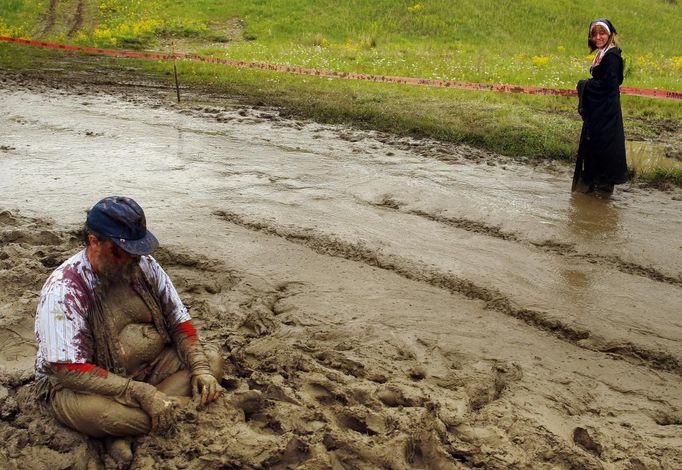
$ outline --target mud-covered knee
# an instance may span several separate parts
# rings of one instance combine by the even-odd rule
[[[224,374],[224,367],[225,361],[222,355],[219,350],[219,348],[212,344],[204,345],[204,351],[209,364],[209,367],[212,375],[218,380],[220,380]]]
[[[77,393],[67,390],[59,392],[51,402],[56,419],[65,425],[75,430],[96,438],[100,438],[112,435],[133,435],[146,434],[151,429],[149,417],[137,408],[130,408],[115,402],[107,397],[95,395]]]
[[[102,410],[96,418],[100,428],[107,436],[131,436],[144,435],[150,433],[152,429],[151,424],[151,418],[143,411],[138,408],[131,408],[121,412],[121,409],[115,410]]]

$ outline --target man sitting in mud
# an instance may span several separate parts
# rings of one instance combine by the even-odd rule
[[[216,400],[222,391],[217,379],[222,375],[223,362],[216,350],[203,349],[188,313],[170,279],[151,254],[158,245],[157,238],[147,230],[144,212],[136,202],[127,197],[108,197],[98,202],[88,213],[84,230],[85,248],[70,258],[55,270],[43,286],[37,310],[35,326],[38,348],[36,365],[39,389],[48,400],[58,420],[69,427],[97,438],[104,438],[110,454],[120,463],[130,462],[132,455],[130,444],[124,437],[165,431],[173,424],[175,412],[183,397],[192,397],[204,405]]]

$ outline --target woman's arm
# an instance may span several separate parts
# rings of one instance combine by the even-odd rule
[[[586,86],[588,92],[598,94],[607,94],[618,90],[621,81],[622,59],[617,53],[606,53],[601,62],[598,66],[600,70],[596,70],[595,77],[588,80]]]

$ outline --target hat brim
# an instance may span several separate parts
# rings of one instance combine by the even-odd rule
[[[135,240],[112,238],[111,239],[118,247],[130,254],[139,256],[150,255],[159,245],[157,238],[149,231],[147,231],[145,236],[141,239]]]

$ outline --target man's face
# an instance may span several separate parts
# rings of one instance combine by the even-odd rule
[[[90,235],[90,244],[92,252],[93,264],[97,273],[107,279],[112,280],[129,278],[132,269],[139,261],[140,257],[135,255],[130,254],[120,248],[112,241],[108,239],[104,240],[97,240],[94,236]]]

